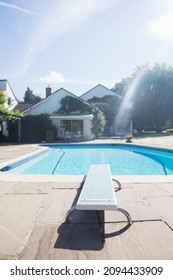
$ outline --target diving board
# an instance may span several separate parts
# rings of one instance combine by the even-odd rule
[[[132,224],[132,220],[130,214],[124,209],[119,207],[117,203],[115,191],[114,189],[112,177],[109,164],[98,164],[94,165],[90,165],[89,171],[83,184],[81,192],[77,201],[76,205],[72,206],[70,210],[67,213],[66,217],[66,221],[68,221],[70,216],[74,211],[79,210],[94,210],[98,211],[113,210],[122,212],[127,218],[129,224]],[[121,189],[121,184],[116,180],[115,180],[118,184]],[[104,217],[103,212],[100,216]],[[104,221],[101,222],[104,223]]]
[[[99,165],[92,165],[90,166],[88,174],[85,181],[78,200],[76,205],[76,209],[79,210],[118,210],[115,194],[115,192],[113,186],[112,178],[109,165],[97,164]]]

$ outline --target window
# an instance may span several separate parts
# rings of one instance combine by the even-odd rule
[[[11,105],[12,101],[11,97],[8,97],[8,103],[7,101],[8,105]]]
[[[83,120],[62,120],[61,123],[61,128],[65,129],[64,130],[64,131],[68,131],[73,133],[77,133],[78,131],[82,132],[80,133],[83,134]]]

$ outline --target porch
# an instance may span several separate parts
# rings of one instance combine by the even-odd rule
[[[57,132],[57,139],[61,139],[67,141],[74,141],[91,140],[93,139],[93,135],[91,131],[93,115],[92,114],[86,115],[78,115],[72,114],[74,115],[68,114],[70,115],[53,115],[49,117],[52,121],[52,125],[56,128]]]

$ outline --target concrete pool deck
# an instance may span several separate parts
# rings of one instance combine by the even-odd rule
[[[127,210],[131,215],[133,222],[132,226],[126,227],[127,223],[125,217],[120,213],[112,211],[106,213],[105,221],[106,237],[104,247],[101,241],[99,226],[95,212],[85,211],[75,212],[73,217],[75,223],[70,225],[65,223],[65,215],[71,206],[75,198],[83,176],[75,176],[19,175],[0,173],[0,259],[22,259],[26,260],[59,259],[65,260],[80,259],[108,259],[112,260],[117,259],[134,260],[138,259],[155,260],[173,259],[173,176],[116,176],[122,184],[122,190],[116,192],[118,204]],[[0,145],[0,163],[1,165],[9,161],[40,149],[37,145]],[[155,139],[145,139],[144,144],[173,147],[173,136],[166,139],[165,135],[164,139]],[[134,139],[133,143],[141,143],[143,141]],[[114,138],[110,142],[118,142]],[[108,140],[100,140],[104,144]]]

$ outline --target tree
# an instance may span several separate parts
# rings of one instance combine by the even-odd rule
[[[143,75],[133,101],[133,106],[132,110],[133,114],[133,118],[136,124],[136,128],[141,130],[142,129],[161,131],[168,121],[173,124],[173,71],[172,67],[165,64],[159,65],[161,64],[155,64],[154,67],[147,67],[143,68]]]
[[[103,113],[98,107],[94,106],[92,108],[92,112],[94,116],[92,123],[92,133],[93,133],[97,136],[95,137],[101,136],[104,131],[106,121],[105,123],[105,117]]]
[[[121,97],[125,97],[124,96],[127,90],[128,86],[128,83],[129,85],[131,79],[129,78],[125,78],[127,79],[122,79],[122,81],[120,82],[115,84],[115,85],[111,90]]]
[[[21,121],[21,142],[24,143],[39,143],[44,140],[46,140],[46,132],[54,129],[53,128],[53,127],[50,119],[48,114],[40,114],[38,115],[28,115],[23,117]],[[7,126],[8,124],[9,140],[9,141],[13,142],[17,142],[18,140],[18,126],[16,121],[8,121]]]
[[[3,114],[5,110],[4,106],[6,101],[5,95],[4,95],[2,90],[0,90],[0,138],[2,138],[3,130],[3,125],[2,127],[3,119]]]
[[[152,68],[148,64],[144,64],[136,67],[131,76],[124,79],[119,83],[115,84],[114,88],[112,90],[118,94],[123,97],[121,103],[130,98],[130,101],[132,101],[132,108],[131,112],[133,119],[134,128],[141,130],[152,130],[161,131],[163,127],[173,125],[173,68],[164,64],[160,64],[156,63]],[[133,83],[136,79],[137,83]]]
[[[117,95],[106,95],[101,98],[97,97],[93,97],[93,98],[88,100],[88,102],[94,106],[98,107],[102,112],[104,114],[105,118],[104,123],[105,121],[104,129],[104,133],[109,135],[110,133],[111,135],[111,131],[114,124],[115,117],[117,113],[119,106],[121,98],[116,96]]]
[[[37,103],[41,101],[42,99],[40,96],[36,95],[34,95],[32,90],[28,87],[27,88],[26,92],[25,90],[24,101],[26,103],[32,103],[30,104],[35,103]]]
[[[58,113],[72,113],[77,112],[81,113],[90,112],[91,110],[91,109],[90,105],[79,99],[74,97],[68,96],[64,96],[66,97],[62,98],[60,102],[61,106],[59,110],[58,109]]]
[[[6,99],[6,97],[2,90],[0,90],[0,139],[4,138],[3,137],[3,122],[6,121],[16,119],[22,116],[22,114],[17,111],[13,111],[8,109],[8,108],[5,107]]]
[[[97,136],[101,135],[104,130],[105,123],[105,119],[104,115],[99,108],[96,107],[86,103],[86,102],[77,98],[69,96],[65,96],[61,101],[61,106],[59,110],[55,113],[67,114],[72,113],[86,114],[90,113],[94,115],[93,121],[92,124],[92,132]]]

